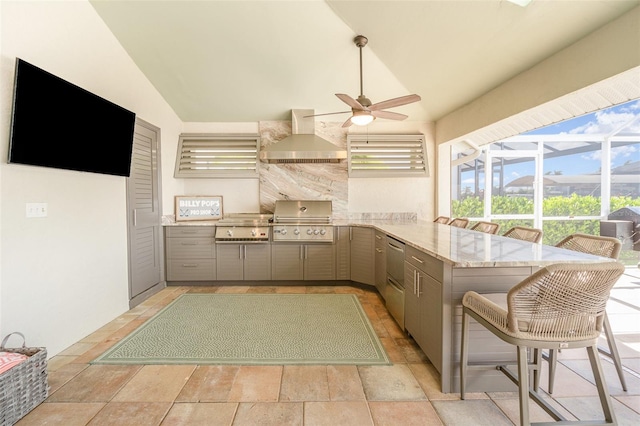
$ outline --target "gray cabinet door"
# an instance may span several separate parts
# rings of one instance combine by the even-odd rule
[[[351,280],[362,283],[375,286],[375,270],[373,267],[375,261],[374,252],[375,248],[374,239],[374,229],[363,227],[351,227]]]
[[[346,226],[335,227],[336,243],[336,280],[351,280],[351,272],[350,237],[350,228]]]
[[[303,246],[299,244],[282,244],[276,243],[272,245],[272,280],[301,280],[304,278],[303,271]]]
[[[335,280],[335,246],[332,244],[309,244],[304,247],[304,280]]]
[[[243,280],[243,245],[239,244],[225,244],[216,244],[216,270],[217,280]]]
[[[271,244],[243,244],[244,268],[244,280],[271,280]]]
[[[376,231],[375,234],[375,252],[374,256],[375,280],[375,286],[384,299],[387,282],[386,255],[386,234]]]

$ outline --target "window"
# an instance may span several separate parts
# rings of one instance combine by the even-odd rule
[[[259,135],[227,135],[205,134],[181,134],[179,140],[174,177],[179,178],[258,178],[258,155],[260,140]]]
[[[403,177],[428,176],[428,169],[424,135],[365,135],[355,134],[347,136],[348,154],[348,172],[350,177]]]

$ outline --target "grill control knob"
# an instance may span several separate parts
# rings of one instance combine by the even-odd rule
[[[300,233],[299,229],[296,228],[294,231],[295,236],[296,235],[299,235]]]
[[[308,234],[306,235],[312,235],[313,232],[312,229],[308,228],[310,229],[307,229],[306,233]]]
[[[313,231],[314,235],[317,235],[321,232],[317,229]]]
[[[231,237],[233,235],[233,231],[231,230],[227,230],[226,235],[227,233],[227,236]]]
[[[284,228],[282,229],[281,229],[280,233],[282,234],[280,235],[285,235],[287,234],[287,230],[288,229]]]
[[[326,234],[326,230],[325,229],[321,229],[320,231],[320,235],[324,235]]]
[[[251,236],[254,237],[258,234],[257,233],[255,229],[252,229],[251,232]]]

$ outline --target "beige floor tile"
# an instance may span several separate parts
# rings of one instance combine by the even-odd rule
[[[627,396],[615,396],[614,398],[622,403],[626,406],[638,413],[640,414],[640,395],[631,395]]]
[[[59,353],[58,355],[63,356],[78,356],[83,354],[95,346],[95,343],[89,342],[79,342],[72,345]]]
[[[396,339],[389,337],[380,337],[379,339],[383,346],[391,363],[395,364],[398,363],[406,363],[407,361],[401,348],[396,345]]]
[[[229,426],[232,424],[238,405],[237,403],[174,403],[165,419],[161,423],[162,426],[193,426],[197,425],[218,426]]]
[[[49,395],[48,401],[53,402],[109,402],[114,396],[141,369],[141,366],[94,365],[90,365],[59,389]]]
[[[176,399],[179,402],[224,402],[228,401],[230,392],[240,367],[238,366],[223,366],[198,366],[185,385]]]
[[[259,403],[240,403],[233,424],[235,426],[303,426],[303,403],[299,402],[288,402],[284,403],[278,402],[261,402]]]
[[[371,401],[369,406],[373,420],[376,426],[420,426],[441,425],[443,424],[430,403],[426,401],[415,401],[381,402]]]
[[[283,367],[282,381],[280,391],[279,401],[285,402],[296,401],[329,401],[329,387],[326,366],[305,366],[289,365]]]
[[[172,403],[168,402],[110,402],[87,424],[91,426],[156,426],[160,424],[171,407]]]
[[[368,401],[394,401],[401,400],[407,401],[416,400],[424,400],[426,397],[418,382],[405,363],[388,366],[359,366],[358,369],[362,381],[365,394]]]
[[[229,395],[229,402],[278,402],[283,366],[241,366],[237,374]]]
[[[356,401],[343,401],[339,402],[304,402],[304,426],[348,426],[352,425],[365,426],[374,424],[366,402]]]
[[[516,393],[515,398],[508,398],[494,399],[493,401],[514,424],[519,424],[520,420],[519,410],[520,410],[519,400]],[[537,404],[533,401],[529,399],[529,416],[530,422],[555,422],[554,418],[548,414]],[[577,420],[572,415],[559,404],[551,404],[562,415],[569,420]]]
[[[427,357],[414,340],[410,338],[398,338],[394,340],[396,345],[403,355],[407,362],[411,363],[422,362],[429,362]]]
[[[19,421],[15,426],[40,426],[44,425],[51,426],[84,426],[106,405],[103,403],[51,403],[45,402],[38,406]]]
[[[119,402],[173,402],[189,379],[196,366],[186,365],[145,365],[138,372],[114,397],[112,401]]]
[[[432,364],[416,363],[410,363],[408,366],[422,389],[429,400],[460,400],[460,393],[449,393],[445,394],[441,392],[440,376],[438,372]],[[476,394],[467,394],[467,398],[470,399]]]
[[[485,399],[477,400],[444,400],[430,401],[439,417],[445,425],[463,425],[486,426],[513,426],[513,423],[505,415],[491,400]]]
[[[57,390],[66,383],[89,366],[86,364],[78,364],[70,363],[72,364],[67,364],[53,371],[48,371],[49,396]]]
[[[363,386],[356,366],[347,365],[345,366],[327,366],[327,374],[329,389],[329,399],[332,401],[356,401],[365,400],[365,396]]]
[[[278,286],[280,287],[276,287],[276,293],[281,294],[305,294],[307,290],[305,286]]]
[[[223,293],[240,294],[247,293],[249,287],[245,286],[222,286],[218,291],[218,293]]]
[[[78,356],[67,356],[57,355],[47,360],[47,368],[48,372],[55,371],[69,364],[74,363]]]

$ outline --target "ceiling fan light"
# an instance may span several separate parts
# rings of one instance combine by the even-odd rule
[[[363,126],[370,124],[375,118],[375,117],[368,113],[364,112],[356,112],[351,118],[351,122],[356,125]]]

